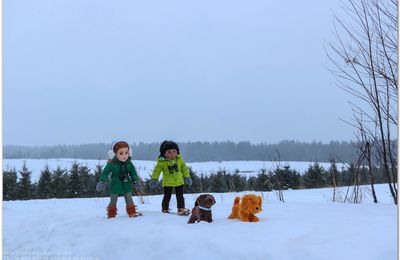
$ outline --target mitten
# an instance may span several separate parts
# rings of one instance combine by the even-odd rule
[[[151,179],[149,183],[150,188],[152,189],[158,186],[159,182],[157,181],[159,180]]]
[[[143,191],[142,190],[142,185],[141,187],[140,183],[136,182],[137,183],[133,183],[133,185],[132,185],[135,190],[139,192]]]
[[[185,184],[190,186],[191,184],[192,186],[192,179],[190,177],[186,177],[188,178],[185,178]]]
[[[104,182],[98,182],[96,186],[96,190],[100,192],[101,191],[105,190],[106,186],[106,183]]]

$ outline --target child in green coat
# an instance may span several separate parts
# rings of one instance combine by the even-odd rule
[[[164,141],[160,147],[160,155],[158,158],[157,163],[153,171],[150,183],[149,182],[150,188],[155,188],[158,184],[158,180],[162,171],[163,173],[163,178],[162,183],[164,194],[162,202],[162,213],[169,213],[169,204],[173,188],[175,188],[177,202],[178,214],[183,215],[190,214],[190,210],[185,208],[185,203],[183,193],[183,187],[184,183],[188,185],[192,185],[192,181],[188,170],[185,162],[181,157],[178,146],[175,142],[171,141]]]
[[[134,166],[131,161],[131,150],[128,143],[124,141],[118,141],[113,144],[111,149],[109,152],[109,158],[108,162],[100,175],[100,179],[96,186],[96,191],[103,191],[106,187],[106,183],[111,173],[110,194],[110,203],[107,208],[107,214],[108,218],[114,218],[117,214],[117,204],[118,196],[123,194],[126,204],[126,210],[129,217],[134,217],[138,215],[135,205],[132,198],[132,187],[138,191],[141,191],[141,186],[138,182],[138,177]]]

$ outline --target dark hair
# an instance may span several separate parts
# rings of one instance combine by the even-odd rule
[[[160,153],[159,157],[163,157],[166,151],[172,149],[178,150],[177,151],[177,153],[180,154],[179,148],[176,142],[166,140],[162,142],[160,146]]]

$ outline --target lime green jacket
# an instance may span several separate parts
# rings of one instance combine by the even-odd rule
[[[175,160],[169,160],[163,157],[159,157],[156,165],[153,171],[152,175],[152,179],[158,180],[162,171],[163,174],[162,186],[176,187],[184,184],[184,178],[190,177],[190,175],[186,164],[179,154]]]
[[[132,182],[138,182],[138,177],[134,166],[131,161],[131,157],[127,158],[129,159],[123,163],[114,157],[114,158],[111,162],[107,163],[100,176],[100,182],[106,182],[111,174],[110,193],[113,194],[117,194],[121,195],[132,191]],[[121,180],[124,175],[126,176],[128,181],[124,182]]]

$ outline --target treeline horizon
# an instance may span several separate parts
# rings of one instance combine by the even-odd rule
[[[245,176],[236,171],[219,170],[209,174],[199,174],[188,167],[193,182],[191,186],[184,185],[185,193],[236,192],[247,191],[281,191],[291,189],[302,189],[336,187],[370,184],[372,180],[367,168],[357,168],[353,165],[340,171],[333,161],[326,171],[318,162],[314,162],[303,174],[289,166],[277,166],[273,169],[268,170],[262,169],[255,176]],[[11,169],[3,172],[3,197],[4,201],[13,200],[21,200],[63,198],[82,198],[109,197],[109,188],[99,193],[95,188],[104,167],[99,164],[93,169],[76,162],[68,169],[59,167],[53,170],[46,166],[42,169],[39,180],[32,182],[31,178],[32,172],[24,163],[21,169]],[[150,188],[150,176],[144,179],[139,176],[139,182],[142,187],[142,195],[158,195],[163,194],[162,187]],[[386,183],[387,179],[380,169],[374,169],[374,184]],[[280,199],[284,200],[282,193]]]
[[[183,159],[188,162],[223,161],[246,160],[275,161],[308,161],[329,162],[333,157],[338,162],[349,163],[353,161],[356,153],[356,142],[350,141],[331,141],[328,143],[323,143],[319,141],[307,142],[303,142],[291,140],[285,140],[275,144],[269,143],[260,143],[254,144],[248,141],[233,142],[231,141],[221,141],[209,142],[205,141],[187,142],[178,142]],[[107,155],[111,145],[110,143],[93,143],[89,144],[69,145],[36,146],[8,145],[3,145],[3,159],[42,159],[61,158],[84,159],[107,159]],[[141,142],[130,144],[134,160],[155,160],[159,155],[159,142],[148,143]]]

